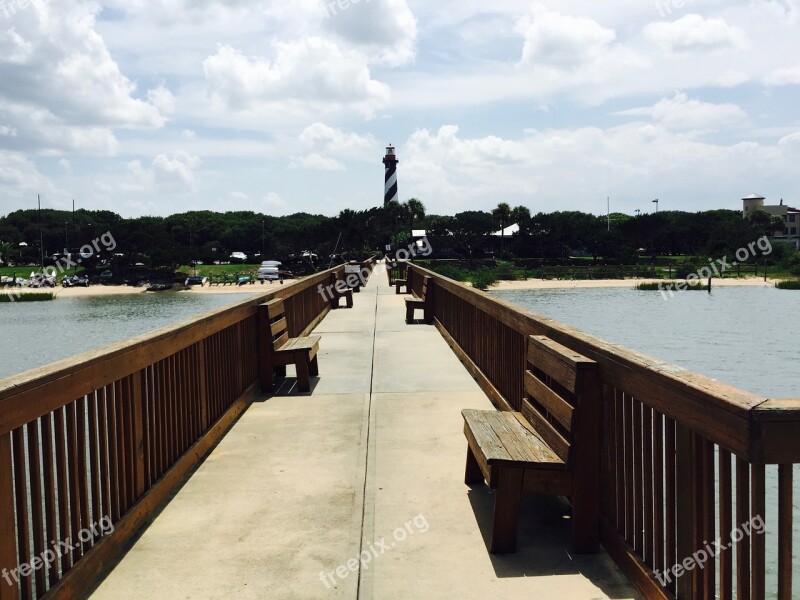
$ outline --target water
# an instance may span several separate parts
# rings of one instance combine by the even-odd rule
[[[0,304],[0,329],[3,341],[0,345],[0,379],[158,329],[211,310],[235,303],[247,298],[250,294],[206,294],[166,293],[70,298],[58,299],[52,302]]]
[[[796,324],[800,309],[800,292],[783,291],[765,287],[746,287],[718,288],[710,294],[695,291],[678,294],[666,301],[659,292],[640,292],[630,288],[506,291],[492,294],[528,309],[598,336],[606,340],[678,365],[712,378],[769,398],[800,398],[800,330]],[[775,597],[775,577],[777,566],[777,467],[767,467],[767,597]],[[800,579],[800,484],[800,465],[795,465],[794,539],[794,577],[796,590]],[[727,544],[729,535],[722,533],[722,541]]]

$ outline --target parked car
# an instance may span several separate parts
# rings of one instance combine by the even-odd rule
[[[62,287],[89,287],[90,284],[89,277],[85,275],[74,275],[71,277],[64,277],[62,281]]]

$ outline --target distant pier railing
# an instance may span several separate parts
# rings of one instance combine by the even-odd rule
[[[313,329],[330,310],[330,302],[318,291],[344,270],[341,266],[298,281],[270,287],[271,292],[143,336],[0,381],[0,600],[67,599],[81,597],[191,469],[196,466],[246,408],[261,386],[259,372],[258,305],[276,297],[285,300],[289,334],[296,337]],[[363,262],[363,273],[371,272],[375,259]]]
[[[519,410],[524,393],[525,346],[528,335],[544,335],[598,362],[603,392],[602,448],[603,446],[600,536],[606,549],[645,598],[728,599],[764,599],[768,589],[776,590],[779,600],[792,599],[793,466],[800,461],[800,401],[769,400],[623,348],[518,307],[415,265],[409,266],[409,286],[420,295],[424,276],[432,277],[426,292],[434,294],[435,325],[499,410]],[[766,536],[750,534],[731,539],[731,532],[761,518],[777,541],[774,566],[767,589]],[[695,568],[677,568],[718,539],[726,549]],[[778,513],[768,520],[766,485],[768,473],[776,478]]]

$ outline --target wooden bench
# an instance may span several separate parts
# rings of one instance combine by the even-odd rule
[[[347,308],[353,308],[353,289],[349,287],[344,278],[338,274],[334,274],[332,277],[332,283],[333,287],[331,291],[331,298],[330,302],[331,308],[336,309],[340,308],[340,299],[345,298]]]
[[[431,287],[431,276],[425,276],[423,280],[422,294],[420,298],[414,295],[412,298],[405,298],[406,312],[406,323],[412,323],[414,319],[415,310],[420,309],[424,310],[424,323],[432,323],[434,310],[433,301],[433,293]]]
[[[317,357],[321,336],[313,336],[289,338],[288,329],[283,300],[278,299],[260,305],[259,313],[260,325],[261,375],[263,389],[268,392],[272,389],[274,375],[277,369],[279,376],[285,377],[287,364],[295,364],[297,372],[298,390],[302,392],[310,392],[310,377],[319,375]]]
[[[572,505],[572,541],[576,552],[588,553],[597,551],[599,534],[600,456],[599,434],[602,411],[597,363],[544,336],[529,336],[527,348],[527,363],[521,412],[462,410],[468,444],[465,483],[472,484],[485,482],[496,491],[490,552],[516,552],[518,520],[522,496],[525,492],[569,497]]]
[[[386,269],[388,281],[390,287],[394,287],[399,280],[404,285],[407,283],[406,274],[404,274],[400,277],[393,277],[392,272],[395,271],[400,271],[400,267],[401,263],[397,261],[392,261],[387,259],[386,265]],[[407,273],[407,266],[405,270]]]

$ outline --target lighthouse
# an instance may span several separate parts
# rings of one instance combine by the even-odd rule
[[[397,165],[399,161],[395,153],[395,148],[390,144],[386,149],[386,154],[383,160],[385,167],[385,182],[384,207],[391,201],[398,201]]]

